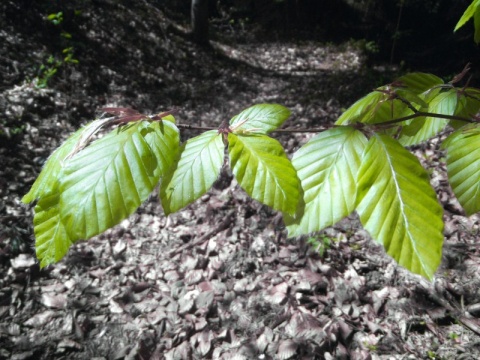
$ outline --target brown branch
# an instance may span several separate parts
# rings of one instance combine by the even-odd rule
[[[292,133],[314,133],[324,131],[329,128],[336,126],[334,125],[330,126],[328,126],[320,128],[302,129],[291,128],[277,129],[271,131],[271,132]],[[217,130],[220,128],[218,127],[208,127],[196,126],[185,124],[176,124],[177,127],[181,129],[194,130],[200,130],[198,131],[207,130]]]
[[[467,118],[459,116],[433,113],[420,111],[418,111],[413,114],[408,115],[403,117],[394,119],[384,122],[372,124],[373,125],[390,125],[403,122],[409,120],[420,117],[432,117],[445,119],[450,120],[454,120],[463,121],[469,123],[477,123],[479,122],[471,118]]]
[[[422,111],[417,111],[412,114],[402,117],[393,119],[388,121],[370,124],[363,124],[364,126],[373,125],[382,127],[386,127],[409,120],[414,119],[420,117],[429,117],[445,119],[450,120],[454,120],[463,121],[469,123],[479,123],[479,121],[474,118],[468,118],[460,116],[440,114]],[[327,130],[328,128],[339,126],[334,124],[333,124],[323,127],[319,128],[303,129],[292,128],[276,129],[270,132],[289,133],[315,133]],[[177,124],[176,126],[181,129],[198,130],[218,130],[218,127],[207,127],[195,126],[184,124]],[[348,125],[354,125],[353,123]]]
[[[218,130],[218,127],[208,127],[196,126],[185,124],[176,124],[177,128],[181,129],[194,130]]]
[[[378,127],[388,127],[395,124],[420,117],[432,117],[450,120],[457,120],[469,123],[478,123],[479,121],[474,118],[468,118],[459,116],[439,114],[421,111],[416,110],[407,100],[400,97],[396,97],[401,101],[405,103],[414,113],[403,117],[397,118],[384,122],[371,124],[355,123],[358,124],[362,124],[363,126],[374,125]],[[139,114],[131,115],[127,117],[113,118],[107,122],[110,124],[123,123],[127,120],[137,121],[141,118],[147,120],[159,120],[163,117],[171,114],[176,111],[175,108],[174,110],[152,116],[148,116]],[[321,127],[308,129],[286,128],[273,130],[270,132],[283,133],[318,133],[340,125],[331,124]],[[201,131],[216,130],[220,130],[220,127],[204,126],[198,126],[187,124],[175,124],[180,129]],[[356,124],[349,124],[350,126],[354,126]]]
[[[290,128],[278,129],[273,130],[270,132],[289,133],[314,133],[324,131],[328,129],[337,126],[333,124],[331,126],[327,126],[319,128],[303,129]]]

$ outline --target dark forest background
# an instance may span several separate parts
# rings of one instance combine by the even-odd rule
[[[472,25],[463,28],[454,35],[453,30],[456,23],[469,4],[468,0],[455,1],[441,0],[268,0],[207,0],[208,4],[212,38],[224,36],[233,32],[244,32],[244,41],[253,41],[257,38],[273,41],[281,39],[313,40],[338,43],[352,41],[360,41],[372,63],[385,63],[405,65],[415,70],[453,71],[466,62],[477,63],[478,51],[472,40]],[[181,21],[190,17],[190,1],[163,0],[158,2],[171,17]]]
[[[274,41],[289,39],[298,41],[311,40],[336,43],[355,42],[362,46],[369,58],[369,64],[389,63],[405,66],[409,70],[438,72],[442,75],[456,72],[470,61],[475,69],[480,65],[478,50],[473,41],[472,23],[453,34],[453,29],[456,23],[469,4],[468,0],[451,1],[447,0],[208,0],[200,0],[209,4],[208,14],[210,26],[210,38],[214,40],[220,38],[224,41],[229,38],[237,42]],[[20,0],[13,12],[5,15],[15,24],[35,36],[47,37],[52,50],[64,48],[64,39],[58,37],[58,29],[43,20],[38,14],[63,13],[62,29],[75,35],[78,22],[74,13],[82,7],[82,1],[46,1]],[[158,7],[176,24],[183,24],[186,29],[190,29],[191,0],[153,0],[148,2]],[[123,0],[117,2],[125,7],[134,9],[137,1]],[[81,58],[82,38],[77,38],[76,56]],[[102,6],[101,0],[91,0],[92,5]],[[106,17],[105,22],[111,21]]]

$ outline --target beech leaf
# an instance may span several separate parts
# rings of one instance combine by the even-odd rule
[[[436,135],[446,127],[450,120],[436,117],[424,117],[415,119],[408,125],[403,128],[398,139],[400,143],[405,146],[415,145],[427,140]],[[428,112],[445,115],[454,115],[457,107],[457,92],[453,89],[443,92],[441,92],[430,101],[428,105]]]
[[[45,163],[39,175],[28,193],[22,197],[22,202],[29,203],[51,192],[59,180],[59,178],[65,158],[73,151],[84,134],[96,128],[99,121],[98,120],[90,123],[75,132],[59,147],[52,153]]]
[[[318,231],[334,224],[351,213],[355,209],[357,189],[356,185],[357,173],[367,141],[366,137],[360,132],[350,127],[338,127],[323,132],[314,137],[295,153],[292,163],[296,170],[304,193],[304,206],[297,218],[285,216],[285,220],[290,237]]]
[[[275,104],[257,104],[246,109],[234,117],[230,121],[230,126],[234,133],[257,133],[266,134],[271,131],[276,129],[283,124],[290,115],[290,110],[281,105]]]
[[[231,132],[228,136],[228,141],[229,145],[228,149],[231,169],[240,186],[254,199],[278,211],[284,212],[293,215],[296,211],[297,206],[299,199],[299,181],[295,169],[286,155],[283,148],[279,142],[265,135],[236,135]]]
[[[35,240],[36,238],[35,246],[37,258],[39,259],[41,268],[59,261],[65,256],[73,242],[69,236],[61,219],[59,212],[59,206],[60,196],[57,188],[49,194],[44,194],[35,207],[35,213],[33,222],[34,226]]]
[[[469,21],[477,12],[477,8],[478,8],[480,4],[480,0],[473,0],[472,2],[465,11],[462,16],[457,23],[455,27],[454,32],[458,30],[460,28],[465,25],[465,23]]]
[[[60,215],[68,233],[72,240],[87,239],[104,231],[117,224],[135,211],[138,207],[149,195],[159,180],[160,175],[168,169],[164,168],[168,163],[161,157],[168,153],[173,159],[177,148],[177,142],[174,135],[169,134],[169,139],[159,131],[157,124],[146,121],[141,121],[117,129],[97,140],[70,159],[64,169],[64,176],[61,180],[60,187]],[[159,147],[151,148],[147,140],[149,136],[155,137]],[[176,132],[174,125],[168,122],[168,128]]]
[[[372,236],[376,240],[385,246],[387,253],[391,256],[402,266],[410,271],[431,279],[440,263],[443,240],[443,231],[442,209],[430,184],[428,176],[416,157],[406,150],[394,139],[386,135],[374,135],[370,140],[367,146],[358,176],[357,212],[364,227]]]
[[[480,211],[480,127],[471,124],[461,128],[449,136],[444,143],[447,153],[447,171],[450,184],[458,200],[469,216]]]
[[[224,161],[224,146],[221,135],[215,130],[211,130],[189,140],[181,146],[178,157],[175,164],[162,182],[160,192],[160,196],[165,213],[168,214],[177,211],[191,203],[207,192],[218,177]]]

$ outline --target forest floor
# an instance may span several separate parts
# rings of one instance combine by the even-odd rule
[[[0,6],[0,80],[0,348],[0,359],[445,359],[480,359],[479,216],[465,217],[449,189],[438,137],[414,150],[431,173],[432,183],[445,210],[445,240],[442,265],[431,283],[398,267],[361,227],[355,214],[315,236],[319,248],[310,247],[306,238],[288,239],[280,215],[247,197],[226,169],[210,192],[190,206],[166,218],[155,195],[133,215],[106,233],[73,246],[62,261],[41,271],[35,258],[32,223],[33,209],[20,201],[35,179],[48,155],[73,131],[95,117],[96,109],[103,106],[131,107],[149,114],[176,108],[178,123],[216,127],[253,103],[281,103],[293,111],[287,127],[328,127],[349,104],[375,87],[394,80],[394,71],[364,66],[362,53],[352,44],[326,45],[308,41],[262,42],[246,32],[247,41],[235,41],[235,32],[225,38],[217,37],[209,50],[196,47],[182,33],[182,26],[171,22],[164,13],[146,0],[129,7],[112,0],[106,0],[99,6],[86,1],[79,2],[82,11],[66,22],[80,64],[63,64],[44,89],[35,86],[35,72],[51,53],[58,56],[65,45],[58,28],[48,22],[36,4],[27,12],[21,2],[5,1]],[[277,136],[290,155],[312,136],[299,133]],[[197,133],[182,130],[183,141]]]

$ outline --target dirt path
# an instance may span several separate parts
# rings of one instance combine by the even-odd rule
[[[306,239],[287,239],[280,216],[248,198],[227,172],[203,199],[166,218],[154,195],[128,220],[92,240],[75,245],[63,261],[40,272],[32,252],[31,209],[20,204],[20,199],[32,183],[46,158],[73,130],[93,117],[95,109],[101,106],[129,106],[149,113],[179,107],[178,122],[214,127],[253,103],[274,102],[288,106],[293,112],[288,127],[316,127],[331,123],[351,101],[375,86],[381,77],[390,82],[388,75],[362,70],[362,59],[353,48],[304,43],[262,43],[245,45],[217,42],[211,52],[199,49],[177,34],[161,11],[145,1],[130,9],[111,0],[97,8],[87,1],[69,29],[78,42],[79,65],[63,68],[47,89],[38,90],[23,79],[34,76],[32,68],[57,48],[47,46],[46,25],[34,7],[23,19],[15,17],[15,3],[0,4],[6,26],[0,33],[0,40],[7,45],[0,50],[0,70],[7,75],[1,85],[0,106],[4,115],[0,130],[10,132],[0,138],[0,292],[0,359],[332,359],[480,359],[480,304],[477,239],[479,216],[463,217],[447,186],[436,139],[416,150],[432,173],[432,181],[445,208],[446,238],[443,263],[434,282],[430,284],[396,266],[360,227],[355,215],[319,235],[320,252],[306,244]],[[279,136],[290,154],[306,141],[307,135]],[[182,132],[183,139],[195,134]],[[21,21],[29,21],[29,29]]]

